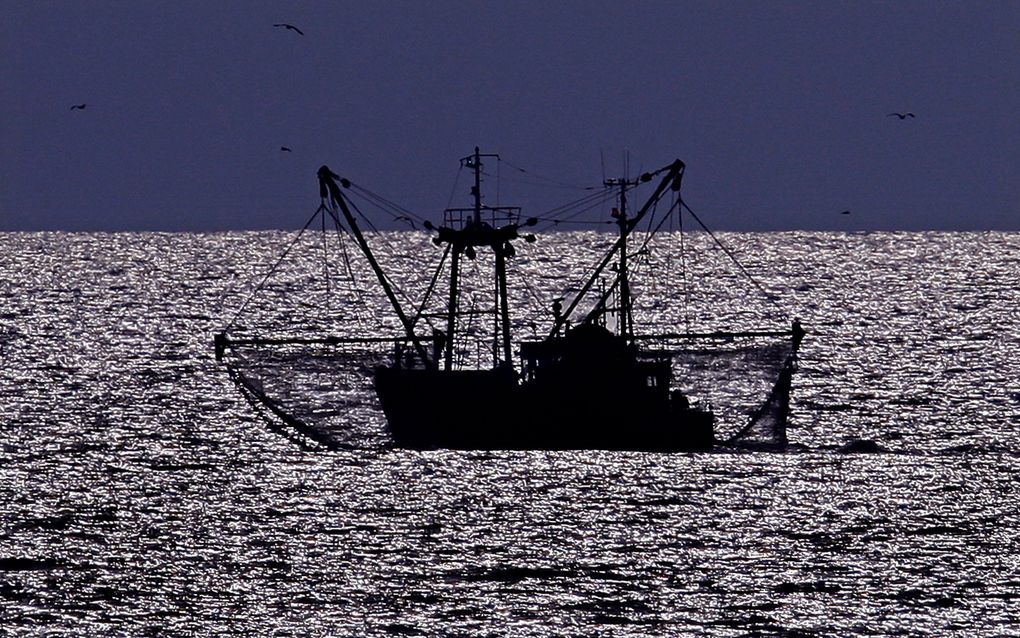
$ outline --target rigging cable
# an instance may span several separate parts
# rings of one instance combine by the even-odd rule
[[[548,182],[553,185],[576,190],[596,190],[598,187],[591,186],[587,187],[582,187],[575,184],[571,184],[547,177],[525,169],[515,165],[499,157],[498,159],[498,163],[505,163],[511,168],[521,173],[529,175]]]
[[[476,309],[478,304],[477,295],[472,291],[468,293],[471,303],[468,313],[468,319],[467,324],[463,332],[465,336],[469,334],[475,337],[479,331],[475,329],[475,322],[478,316]],[[464,272],[466,281],[469,277],[476,280],[479,276],[479,272],[480,268],[477,260],[471,260],[472,270],[469,272]],[[467,357],[470,352],[470,346],[466,349],[462,348],[458,352],[457,365],[463,367]],[[476,350],[476,356],[479,345],[477,339],[475,340]],[[453,339],[453,335],[447,338]]]
[[[326,289],[326,303],[327,315],[332,314],[331,305],[331,281],[329,265],[326,226],[325,222],[326,216],[324,212],[320,215],[321,219],[321,238],[323,265]]]
[[[417,221],[423,223],[425,218],[389,200],[382,196],[356,184],[351,183],[349,190],[362,196],[376,207],[392,217],[394,221],[404,221],[409,218]]]
[[[515,271],[519,274],[520,278],[528,292],[538,305],[538,309],[543,309],[544,303],[540,296],[536,292],[527,277],[523,268],[516,268]]]
[[[544,222],[550,222],[545,226],[537,228],[535,232],[542,232],[563,223],[604,225],[614,223],[610,221],[573,220],[578,216],[603,205],[614,196],[609,189],[605,189],[575,201],[552,209],[534,218]],[[563,217],[557,218],[547,216],[557,213],[565,213],[574,209],[578,209]]]
[[[646,251],[649,243],[656,233],[657,234],[666,221],[671,218],[674,208],[677,208],[677,203],[673,203],[670,207],[659,223],[655,228],[646,232],[645,238],[639,250],[634,254],[639,254]]]
[[[422,217],[381,196],[374,193],[363,187],[351,184],[350,191],[356,192],[364,197],[368,202],[392,216],[396,220],[412,218],[424,223],[426,220]],[[352,198],[348,197],[347,199],[354,211],[366,222],[373,233],[384,243],[391,253],[398,253],[390,240],[377,228],[371,220],[360,208]],[[392,288],[407,302],[414,306],[414,302],[388,275],[384,275]],[[425,319],[431,328],[435,328],[430,319],[426,315]],[[394,210],[406,214],[403,216],[398,216],[393,213]]]
[[[288,246],[280,257],[274,264],[236,312],[231,319],[222,330],[224,333],[232,327],[240,315],[254,297],[261,289],[291,251],[314,220],[326,206],[322,203],[320,206],[304,225],[292,242]]]
[[[541,297],[535,292],[534,288],[528,279],[525,269],[516,265],[516,261],[507,263],[513,263],[513,268],[508,268],[508,272],[514,272],[518,277],[536,304],[535,311],[540,317],[543,316],[545,306]],[[535,333],[537,332],[536,323],[530,320],[530,325]]]
[[[424,311],[431,296],[434,291],[446,260],[451,250],[452,244],[447,244],[446,248],[437,267],[436,268],[426,293],[417,311],[411,320],[412,327],[416,324],[418,319],[422,317]],[[430,326],[432,325],[428,318],[429,317],[425,317],[426,321]]]
[[[652,210],[650,211],[648,223],[646,233],[653,233],[652,228],[655,220],[655,216],[657,212],[657,207],[660,200],[656,200],[652,207]],[[647,241],[646,239],[645,245],[647,245]],[[665,215],[668,216],[669,212]],[[658,228],[655,229],[658,230]]]
[[[373,232],[390,250],[392,254],[397,252],[392,244],[378,229],[372,222],[360,209],[355,202],[351,198],[347,198],[350,205],[353,209],[369,226]],[[407,302],[414,306],[414,302],[389,276],[384,273],[383,275],[393,290],[401,296]]]
[[[611,188],[607,187],[599,191],[593,192],[576,199],[549,209],[537,215],[537,219],[549,219],[548,216],[560,213],[565,213],[573,209],[583,206],[589,206],[594,202],[601,202],[606,200],[615,196],[615,192]]]
[[[679,226],[681,262],[681,274],[684,293],[683,308],[685,324],[687,334],[691,334],[690,301],[690,288],[687,275],[686,250],[685,232],[683,224],[683,217],[681,213],[676,215]]]
[[[455,196],[460,177],[463,171],[464,166],[461,162],[454,180],[453,186],[450,193],[446,207],[448,209],[452,207],[452,203]]]
[[[739,261],[736,257],[716,236],[686,203],[681,197],[678,201],[692,216],[695,220],[708,234],[719,247],[734,263],[741,271],[769,301],[779,307],[778,298],[763,287]]]
[[[639,249],[630,254],[638,257],[643,256],[644,258],[635,265],[634,272],[635,276],[640,273],[640,266],[650,264],[650,254],[649,243],[667,221],[671,219],[675,208],[677,208],[677,204],[675,201],[669,208],[656,226],[653,229],[650,222],[648,229],[645,234],[644,240]],[[651,212],[653,218],[657,208],[658,201],[656,201]]]
[[[345,269],[352,283],[353,290],[358,302],[354,310],[354,313],[357,319],[364,324],[369,324],[368,318],[364,315],[367,311],[368,306],[362,293],[362,288],[358,283],[345,242],[343,240],[343,234],[346,230],[334,212],[330,210],[330,215],[333,220],[336,231],[337,242]]]

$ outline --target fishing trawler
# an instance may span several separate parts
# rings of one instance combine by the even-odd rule
[[[611,218],[617,237],[564,307],[563,298],[553,298],[549,330],[543,337],[515,340],[507,278],[508,265],[517,253],[516,242],[535,243],[538,218],[522,218],[520,208],[483,204],[481,181],[483,161],[499,157],[476,149],[460,163],[473,174],[472,206],[445,210],[442,224],[422,224],[443,254],[417,311],[409,312],[361,228],[350,194],[354,186],[324,166],[318,172],[323,228],[328,217],[338,233],[352,236],[401,326],[403,334],[288,338],[234,337],[227,329],[215,335],[215,358],[225,362],[245,396],[292,429],[325,443],[329,438],[292,414],[244,371],[234,355],[239,349],[288,345],[360,346],[382,344],[392,348],[390,360],[374,367],[372,382],[394,446],[418,449],[541,450],[593,449],[667,452],[708,450],[721,441],[734,441],[767,416],[784,435],[791,380],[803,331],[797,322],[788,330],[701,333],[643,333],[635,320],[630,267],[631,256],[648,252],[647,243],[661,225],[639,234],[636,230],[668,195],[673,199],[668,215],[683,205],[679,195],[686,165],[679,160],[636,177],[605,180],[605,189],[616,197]],[[662,345],[698,339],[731,341],[745,336],[787,339],[770,392],[737,434],[720,439],[711,405],[693,399],[680,387],[674,349]],[[484,261],[491,266],[491,307],[481,312],[493,320],[477,357],[465,357],[463,322],[481,311],[462,307],[461,272],[464,261]],[[422,330],[426,300],[432,297],[441,279],[448,284],[444,310],[432,315],[431,333]],[[635,188],[655,185],[645,202],[632,213],[627,199]]]

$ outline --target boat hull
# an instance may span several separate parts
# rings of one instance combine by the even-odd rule
[[[375,386],[395,444],[399,447],[418,449],[484,449],[559,450],[582,449],[627,450],[666,452],[707,450],[715,444],[712,413],[660,398],[658,394],[617,398],[610,388],[558,384],[520,383],[512,369],[444,371],[382,367],[375,371]]]

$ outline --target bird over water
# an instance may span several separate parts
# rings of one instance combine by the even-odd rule
[[[895,112],[887,115],[890,116],[895,116],[902,120],[906,119],[907,117],[914,118],[916,117],[914,113],[910,112],[906,113],[902,113]]]
[[[83,104],[78,104],[70,106],[70,110],[83,110],[85,109],[87,105],[86,103],[81,103]]]

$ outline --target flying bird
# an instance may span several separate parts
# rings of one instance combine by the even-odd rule
[[[281,152],[292,152],[292,148],[291,150],[290,148],[285,146],[281,146],[280,149]]]
[[[87,105],[86,103],[81,103],[83,104],[72,105],[69,110],[83,110],[85,109]]]
[[[842,215],[849,215],[852,213],[848,210],[845,210],[840,213]]]
[[[416,224],[413,219],[407,216],[399,216],[394,218],[395,221],[406,221],[410,226],[413,230],[417,230]]]
[[[906,119],[907,117],[914,118],[916,117],[914,113],[910,112],[904,114],[896,112],[898,113],[891,113],[886,116],[895,116],[902,120]]]
[[[304,34],[300,29],[293,25],[285,23],[279,23],[272,25],[275,27],[282,27],[288,30],[292,30],[303,36]]]

